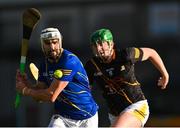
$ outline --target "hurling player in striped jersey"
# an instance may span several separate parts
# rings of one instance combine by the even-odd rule
[[[161,75],[158,81],[158,85],[161,89],[165,89],[167,84],[169,80],[169,76],[167,71],[160,57],[157,52],[153,49],[149,48],[141,48],[131,47],[119,50],[114,44],[112,32],[108,29],[100,29],[96,31],[91,35],[91,42],[92,50],[95,56],[88,60],[85,66],[89,79],[90,83],[92,87],[97,85],[100,86],[103,91],[103,95],[107,103],[109,110],[109,118],[112,126],[117,127],[142,127],[146,122],[148,118],[149,114],[149,109],[148,102],[143,93],[141,89],[141,84],[137,81],[134,68],[135,63],[147,60],[150,60],[160,73]]]

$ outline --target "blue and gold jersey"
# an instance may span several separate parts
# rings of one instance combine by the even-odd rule
[[[58,70],[62,71],[62,77],[60,73],[61,77],[55,78],[61,81],[68,81],[69,83],[59,95],[56,101],[55,102],[55,110],[61,115],[68,118],[79,120],[86,119],[92,117],[97,111],[98,107],[93,98],[89,87],[89,81],[85,70],[81,62],[76,55],[75,55],[67,50],[64,50],[58,62],[56,63],[50,63],[49,61],[45,60],[45,61],[41,66],[39,73],[40,73],[38,80],[42,82],[45,82],[49,87],[54,78],[54,72]]]

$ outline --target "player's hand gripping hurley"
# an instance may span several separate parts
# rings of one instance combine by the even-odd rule
[[[31,34],[37,23],[40,19],[41,18],[41,14],[40,13],[37,9],[33,8],[30,8],[26,10],[23,13],[22,19],[23,21],[23,35],[21,47],[21,53],[20,66],[20,70],[21,74],[24,74],[25,69],[26,59],[28,48],[29,38],[30,40]],[[17,108],[20,104],[20,97],[21,97],[19,93],[17,91],[15,102],[15,108]]]

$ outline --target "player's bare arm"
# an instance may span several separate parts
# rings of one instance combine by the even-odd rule
[[[169,75],[161,58],[157,52],[153,49],[149,48],[141,48],[143,51],[143,56],[142,60],[147,60],[148,58],[159,71],[160,71],[161,75],[161,76],[158,81],[158,86],[161,86],[161,89],[165,89],[168,83],[169,79]]]
[[[68,82],[64,81],[60,81],[55,79],[54,80],[49,88],[45,89],[38,90],[30,89],[29,88],[29,92],[28,90],[26,94],[25,92],[25,95],[32,96],[32,97],[42,101],[56,102],[54,101],[56,100],[58,96],[65,87],[67,86]]]
[[[54,80],[50,86],[49,88],[43,89],[38,89],[38,90],[34,88],[30,88],[22,81],[17,81],[16,83],[16,87],[17,91],[21,93],[26,96],[32,96],[34,99],[43,101],[54,102],[57,98],[58,96],[65,87],[67,86],[68,82],[64,81],[59,81],[55,79]],[[42,82],[38,82],[37,86],[43,88],[45,85],[46,84]]]
[[[26,73],[22,74],[21,75],[19,68],[16,73],[16,82],[20,82],[21,84],[21,82],[25,83],[25,85],[29,88],[37,90],[39,89],[43,89],[47,88],[47,85],[43,82],[38,82],[35,84],[31,84],[29,80],[28,82],[28,78]]]

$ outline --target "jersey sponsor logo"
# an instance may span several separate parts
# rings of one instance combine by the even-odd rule
[[[49,71],[49,73],[48,73],[51,81],[52,80],[53,80],[54,71]]]
[[[43,76],[46,77],[50,76],[48,77],[50,78],[48,79],[53,80],[53,75],[54,71],[50,71],[47,73],[48,72],[43,72]]]
[[[109,76],[113,76],[113,74],[114,68],[113,68],[106,69],[106,72],[108,72]]]
[[[43,76],[46,77],[48,76],[47,72],[43,72]]]
[[[103,75],[102,72],[96,72],[95,71],[94,76],[99,76]]]

